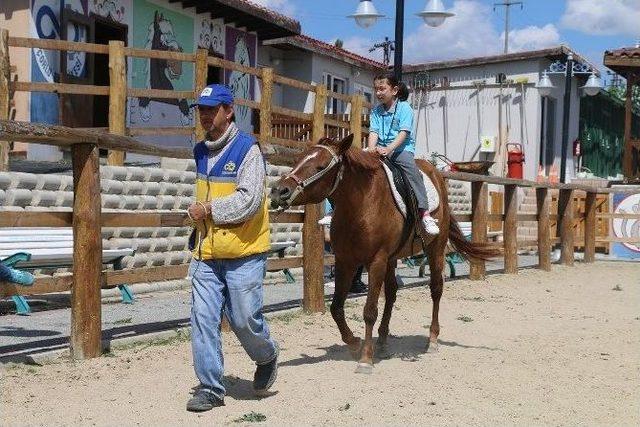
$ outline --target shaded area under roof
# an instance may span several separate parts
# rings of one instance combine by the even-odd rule
[[[560,46],[538,50],[517,52],[497,55],[434,62],[403,66],[403,73],[419,72],[433,70],[457,68],[499,63],[541,58],[547,58],[551,60],[565,60],[568,54],[571,53],[576,61],[590,66],[599,77],[601,71],[584,57],[565,45]]]
[[[631,73],[640,74],[640,47],[627,47],[619,49],[604,51],[604,65],[610,68],[619,74],[624,75]]]
[[[339,47],[324,42],[305,35],[296,35],[296,36],[274,39],[263,43],[263,45],[276,47],[285,50],[295,49],[295,48],[325,55],[345,62],[354,66],[375,70],[384,70],[387,68],[384,64],[357,54]]]
[[[196,13],[210,13],[211,19],[221,18],[227,23],[234,23],[236,27],[244,27],[248,32],[255,31],[259,40],[265,40],[299,34],[301,31],[301,26],[299,22],[291,18],[246,0],[168,0],[168,3],[181,4],[183,8],[195,8]]]

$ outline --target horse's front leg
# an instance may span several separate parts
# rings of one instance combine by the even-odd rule
[[[354,336],[351,330],[346,323],[344,311],[344,304],[351,285],[352,278],[355,272],[356,266],[350,263],[340,260],[336,258],[335,271],[335,289],[330,309],[332,316],[338,327],[343,341],[347,344],[354,358],[358,358],[361,342],[360,338]]]
[[[364,320],[366,325],[365,340],[360,360],[356,369],[356,373],[364,373],[371,374],[373,369],[373,340],[372,335],[373,329],[378,313],[378,300],[382,285],[386,274],[388,260],[386,256],[377,256],[368,268],[369,278],[369,288],[363,314]]]

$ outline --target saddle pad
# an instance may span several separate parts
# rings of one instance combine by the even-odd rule
[[[427,200],[430,213],[431,212],[438,208],[440,202],[438,193],[436,188],[428,176],[421,171],[420,170],[427,192]],[[402,215],[406,218],[406,213],[407,211],[405,203],[395,186],[392,172],[386,164],[382,163],[385,172],[392,191],[395,202]]]

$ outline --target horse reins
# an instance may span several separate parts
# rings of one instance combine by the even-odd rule
[[[327,196],[327,197],[331,196],[336,189],[340,181],[341,181],[344,170],[344,165],[341,164],[342,156],[335,153],[332,149],[327,146],[321,145],[317,145],[316,147],[325,149],[330,153],[332,158],[328,165],[318,172],[304,180],[301,180],[293,171],[284,178],[291,178],[297,185],[288,200],[293,201],[298,195],[302,193],[307,186],[317,181],[324,176],[336,165],[340,164],[340,168],[330,191]]]

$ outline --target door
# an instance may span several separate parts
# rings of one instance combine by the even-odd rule
[[[555,158],[555,141],[556,125],[555,127],[556,119],[556,100],[550,97],[546,97],[545,104],[545,110],[543,128],[543,143],[541,148],[544,148],[544,168],[548,174],[554,162]]]
[[[89,54],[85,52],[61,51],[60,70],[60,83],[94,85],[94,54]],[[93,95],[60,94],[60,123],[65,126],[74,127],[93,127]],[[61,40],[89,43],[93,43],[95,39],[95,25],[93,19],[74,11],[68,6],[63,10],[61,24]]]

